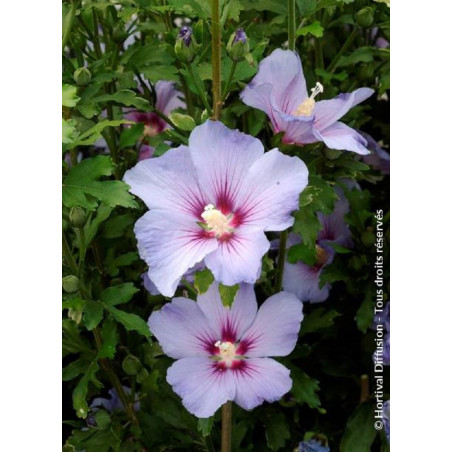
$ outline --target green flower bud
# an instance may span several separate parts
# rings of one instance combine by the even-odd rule
[[[100,409],[94,414],[94,418],[97,425],[100,429],[105,429],[109,427],[111,423],[111,417],[109,413],[105,410],[104,409]]]
[[[143,367],[137,375],[137,380],[141,385],[149,376],[149,372],[144,368]]]
[[[325,152],[325,157],[330,160],[335,160],[340,157],[340,156],[342,153],[342,151],[326,148],[324,152]]]
[[[180,30],[179,34],[176,40],[175,46],[174,48],[176,56],[181,62],[188,64],[192,62],[196,54],[198,46],[192,33],[192,29],[188,26],[183,26]]]
[[[91,75],[90,71],[86,68],[85,67],[81,67],[81,68],[76,69],[73,75],[73,77],[77,85],[84,85],[88,84],[91,80]]]
[[[137,373],[141,370],[143,366],[138,358],[130,354],[128,354],[124,359],[122,363],[122,367],[124,371],[127,375],[137,375]]]
[[[229,41],[227,45],[227,51],[230,57],[233,61],[238,62],[245,60],[245,55],[249,53],[249,45],[247,37],[245,32],[242,28],[238,28],[230,37]]]
[[[79,279],[77,276],[73,275],[68,275],[62,279],[62,285],[65,292],[70,293],[74,293],[78,291],[79,289]]]
[[[374,12],[373,8],[368,6],[363,8],[356,13],[355,19],[358,25],[364,28],[369,28],[367,27],[373,26],[372,25],[374,21]]]
[[[69,213],[69,219],[72,226],[76,228],[82,228],[86,223],[86,214],[84,209],[80,207],[72,207]]]

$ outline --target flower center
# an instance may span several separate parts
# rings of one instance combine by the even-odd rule
[[[237,359],[236,350],[236,346],[232,343],[228,341],[224,342],[218,341],[214,345],[219,348],[219,352],[220,360],[221,361],[225,363],[227,367],[230,367],[235,359]]]
[[[214,232],[215,236],[219,237],[226,233],[229,233],[233,231],[233,228],[229,225],[231,216],[225,216],[222,212],[218,210],[211,204],[205,206],[204,211],[201,215],[205,222],[206,228],[208,230]]]
[[[313,89],[311,89],[311,93],[310,97],[304,100],[292,113],[295,116],[299,116],[308,117],[312,115],[315,105],[315,98],[318,94],[323,92],[323,86],[318,81]]]
[[[329,256],[328,252],[323,248],[316,244],[316,265],[320,265],[320,266],[324,265],[327,261]]]
[[[143,134],[145,136],[151,137],[156,136],[159,132],[158,128],[153,124],[145,124]]]

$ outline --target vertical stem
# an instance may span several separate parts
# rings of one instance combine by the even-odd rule
[[[288,47],[289,49],[294,51],[295,49],[295,42],[296,38],[295,34],[296,24],[296,16],[295,11],[296,6],[295,4],[295,0],[288,0]]]
[[[287,239],[288,232],[286,231],[281,232],[279,250],[278,267],[277,278],[275,286],[275,293],[281,292],[284,270]]]
[[[228,400],[222,407],[222,422],[221,445],[221,452],[231,452],[231,444],[232,422],[232,402]]]
[[[216,120],[220,120],[222,102],[221,97],[221,38],[220,15],[220,0],[212,0],[212,22],[211,26],[212,32],[212,77],[213,83],[212,87],[213,97],[213,114],[212,119]]]

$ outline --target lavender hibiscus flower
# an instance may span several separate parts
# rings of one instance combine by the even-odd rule
[[[251,410],[265,401],[272,402],[278,400],[291,389],[292,383],[289,369],[267,356],[286,356],[294,349],[303,315],[302,304],[293,294],[281,292],[272,296],[264,302],[258,311],[253,286],[242,283],[237,293],[231,308],[224,307],[219,294],[218,283],[214,282],[206,293],[198,296],[197,302],[184,298],[175,298],[160,310],[152,313],[148,322],[151,331],[157,337],[164,352],[169,356],[177,360],[167,371],[167,381],[181,398],[188,411],[200,418],[211,417],[223,403],[233,400],[245,410]]]
[[[333,99],[316,102],[314,97],[323,92],[323,87],[318,81],[309,98],[307,93],[306,82],[303,74],[302,65],[298,54],[289,50],[276,49],[272,54],[261,61],[257,75],[253,79],[243,91],[240,96],[245,104],[263,111],[268,115],[275,133],[284,131],[283,141],[300,145],[322,141],[331,149],[348,150],[364,155],[369,153],[366,140],[354,130],[338,120],[352,108],[372,95],[374,90],[367,88],[360,88],[351,93],[341,94]]]
[[[323,227],[317,236],[316,251],[316,261],[314,265],[310,265],[300,262],[293,264],[286,262],[283,280],[283,289],[295,294],[302,301],[306,301],[314,303],[325,301],[328,297],[331,286],[327,283],[320,289],[320,276],[323,269],[333,261],[334,255],[334,249],[328,244],[333,243],[347,247],[352,247],[351,233],[344,219],[345,215],[349,210],[349,205],[342,190],[336,186],[336,191],[339,196],[339,200],[336,203],[334,211],[328,216],[318,212],[318,218]],[[289,234],[287,245],[289,248],[294,245],[301,242],[301,238],[295,234]]]
[[[183,274],[202,259],[218,281],[226,285],[233,285],[240,282],[254,283],[260,275],[262,257],[268,250],[270,245],[263,231],[283,231],[295,222],[291,214],[299,206],[299,193],[307,186],[308,171],[305,165],[299,158],[286,156],[275,149],[265,153],[261,141],[235,130],[230,130],[221,123],[210,120],[192,130],[189,140],[189,146],[182,146],[168,151],[161,157],[141,161],[124,175],[124,180],[131,188],[131,192],[141,198],[150,210],[134,226],[141,258],[149,265],[148,275],[163,295],[172,297]]]
[[[301,442],[298,448],[298,452],[330,452],[330,448],[328,446],[324,446],[320,440],[314,439],[309,439],[311,440]]]
[[[105,408],[108,412],[112,413],[115,411],[120,410],[124,411],[124,407],[120,398],[115,388],[108,390],[109,398],[104,398],[100,397],[94,399],[90,405],[90,407],[93,411],[97,411],[101,407]],[[139,395],[135,394],[134,410],[139,412],[140,408]],[[123,386],[123,389],[126,395],[131,395],[131,390],[129,387]]]
[[[182,93],[175,88],[174,82],[168,81],[158,81],[155,85],[155,89],[157,97],[156,108],[166,115],[168,115],[174,110],[178,108],[185,108],[185,104],[181,99]],[[152,112],[129,111],[125,116],[125,119],[139,123],[144,123],[144,137],[152,137],[162,132],[170,127],[167,123],[156,114]]]

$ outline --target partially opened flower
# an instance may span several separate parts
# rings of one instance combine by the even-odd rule
[[[330,448],[327,446],[322,444],[321,440],[315,439],[314,438],[307,441],[304,441],[300,443],[298,448],[298,452],[330,452]]]
[[[120,410],[124,411],[124,407],[122,402],[115,388],[108,390],[109,398],[104,398],[100,397],[93,400],[90,405],[91,410],[96,411],[102,407],[111,413],[115,411]],[[135,397],[134,410],[139,412],[140,408],[139,395],[135,392]],[[123,385],[123,389],[126,395],[131,395],[131,388],[124,386]]]
[[[334,243],[346,247],[352,247],[351,234],[344,217],[349,210],[349,205],[342,190],[336,186],[336,191],[339,196],[339,200],[336,203],[334,211],[329,215],[318,213],[317,215],[322,227],[318,235],[316,243],[316,261],[314,265],[309,265],[301,261],[294,264],[286,262],[283,278],[283,289],[295,294],[302,301],[306,301],[315,303],[324,301],[328,298],[331,285],[327,284],[320,288],[320,276],[324,268],[332,262],[334,257],[334,250],[329,244]],[[287,244],[288,248],[301,242],[301,238],[295,234],[289,234]]]
[[[140,197],[150,210],[135,225],[139,253],[149,266],[148,275],[163,295],[172,297],[183,274],[202,259],[218,281],[226,285],[233,285],[240,282],[254,283],[260,275],[262,256],[269,250],[269,243],[263,231],[281,231],[291,226],[295,220],[290,214],[299,206],[299,193],[306,187],[308,172],[306,166],[299,158],[286,156],[274,149],[265,153],[260,141],[243,133],[229,129],[221,123],[210,120],[192,130],[189,140],[189,145],[169,150],[161,157],[143,160],[125,174],[124,180],[131,188],[131,192]]]
[[[292,383],[289,369],[267,356],[287,356],[295,347],[302,318],[302,304],[293,294],[281,292],[268,298],[258,310],[253,287],[247,284],[241,284],[231,308],[223,306],[216,281],[206,293],[198,296],[197,302],[184,298],[176,298],[151,315],[148,322],[151,331],[157,338],[164,352],[169,356],[177,360],[167,371],[167,381],[181,398],[184,406],[197,417],[204,418],[212,416],[219,407],[228,401],[234,401],[244,409],[251,410],[265,401],[272,402],[278,400],[291,389]]]
[[[294,143],[300,145],[322,141],[331,149],[335,149],[353,151],[359,154],[368,154],[366,147],[366,140],[353,129],[339,121],[349,110],[372,95],[373,90],[368,88],[360,88],[351,93],[341,94],[330,100],[316,101],[316,97],[323,92],[323,87],[318,81],[309,97],[299,55],[292,51],[277,49],[273,53],[261,61],[257,75],[253,79],[242,92],[240,96],[244,103],[248,105],[263,111],[268,115],[275,133],[284,131],[283,140],[287,143]]]
[[[372,136],[364,132],[360,132],[368,142],[368,149],[372,152],[368,155],[362,157],[363,162],[371,166],[375,169],[379,171],[384,175],[390,175],[390,154],[381,147]]]
[[[157,98],[155,107],[166,115],[168,116],[172,111],[178,108],[185,108],[185,103],[182,99],[182,93],[176,89],[174,82],[168,81],[158,81],[155,85],[155,90]],[[125,115],[125,119],[139,123],[144,123],[144,136],[151,137],[157,135],[170,127],[166,122],[155,113],[149,112],[130,111]]]

